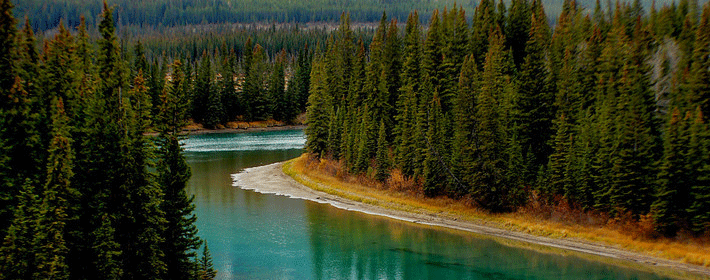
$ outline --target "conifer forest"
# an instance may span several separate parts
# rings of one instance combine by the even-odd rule
[[[687,0],[678,3],[614,2],[582,3],[570,0],[554,7],[544,0],[470,1],[433,6],[428,0],[397,4],[383,13],[381,0],[352,8],[347,0],[328,10],[274,3],[271,10],[250,2],[213,1],[202,8],[185,3],[113,1],[101,5],[76,1],[0,1],[0,279],[214,279],[211,255],[196,229],[193,198],[184,190],[191,175],[181,144],[184,126],[194,122],[208,129],[222,128],[228,122],[276,121],[292,124],[305,117],[306,151],[319,158],[336,161],[343,172],[386,183],[395,173],[413,183],[424,196],[469,199],[475,207],[494,213],[514,211],[533,202],[567,203],[583,211],[650,222],[655,237],[710,236],[710,4]],[[315,20],[325,24],[309,27]]]
[[[446,196],[471,199],[480,208],[493,212],[511,211],[527,204],[531,198],[554,203],[566,202],[586,211],[598,211],[616,217],[650,220],[657,235],[673,236],[682,230],[700,235],[710,232],[710,136],[707,122],[710,109],[710,5],[684,1],[679,4],[646,10],[638,3],[616,3],[614,7],[584,10],[574,1],[566,1],[554,27],[549,24],[541,1],[513,0],[509,6],[483,0],[470,17],[457,6],[432,13],[428,26],[422,26],[415,11],[403,27],[383,16],[368,47],[354,38],[345,15],[338,30],[330,37],[325,51],[314,56],[308,105],[307,150],[324,158],[339,159],[345,171],[385,181],[395,172],[416,182],[427,196]]]

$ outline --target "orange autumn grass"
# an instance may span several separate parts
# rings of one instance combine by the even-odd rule
[[[592,214],[574,210],[564,203],[552,206],[532,200],[528,205],[512,213],[492,214],[477,208],[469,200],[444,197],[427,197],[422,194],[420,184],[404,178],[396,169],[387,182],[381,183],[365,175],[355,176],[342,172],[340,162],[323,159],[319,160],[305,154],[283,165],[284,172],[299,182],[311,188],[348,199],[391,209],[442,216],[510,230],[555,238],[568,238],[603,244],[648,255],[710,267],[710,245],[707,240],[686,237],[673,239],[647,237],[647,233],[650,229],[648,220],[643,219],[639,222],[628,219],[612,219],[600,214]]]

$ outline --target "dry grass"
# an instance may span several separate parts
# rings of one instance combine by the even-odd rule
[[[284,124],[283,122],[272,120],[267,120],[265,121],[256,121],[252,122],[238,121],[229,122],[224,126],[227,128],[238,129],[257,128],[261,128],[277,126],[283,126]]]
[[[397,210],[428,214],[460,219],[520,232],[556,238],[571,238],[586,242],[593,242],[654,256],[703,266],[710,267],[710,238],[693,238],[682,235],[674,239],[663,238],[651,235],[653,226],[651,217],[646,216],[636,221],[629,216],[613,219],[601,213],[584,211],[561,200],[552,203],[539,200],[533,192],[529,204],[515,212],[502,214],[491,214],[476,208],[466,199],[453,199],[446,197],[427,197],[422,194],[421,183],[406,178],[397,170],[393,171],[390,178],[384,184],[366,176],[354,176],[344,172],[340,162],[320,159],[305,154],[284,165],[284,172],[303,184],[317,190],[352,200]]]

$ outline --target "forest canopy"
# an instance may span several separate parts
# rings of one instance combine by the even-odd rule
[[[436,9],[457,5],[468,11],[473,11],[481,1],[471,0],[464,1],[446,0],[441,1],[419,0],[394,1],[388,0],[348,0],[326,1],[322,0],[300,1],[266,0],[216,0],[212,1],[172,0],[141,1],[121,0],[107,0],[109,6],[115,6],[115,21],[120,30],[123,26],[134,25],[142,27],[152,26],[171,27],[183,25],[231,23],[274,22],[304,23],[322,21],[337,22],[343,12],[349,13],[353,22],[377,22],[382,12],[386,12],[390,18],[405,22],[410,12],[417,10],[421,16],[420,20],[426,23],[429,15]],[[36,31],[53,29],[57,27],[60,19],[64,19],[67,26],[72,28],[78,26],[80,16],[85,16],[89,27],[97,25],[102,8],[100,1],[56,0],[25,0],[17,2],[15,13],[19,18],[28,16]],[[548,15],[553,23],[562,10],[562,0],[545,0],[541,2],[546,8]],[[595,0],[582,0],[577,3],[580,10],[592,11],[595,6]],[[640,5],[649,10],[654,0],[640,0]],[[604,9],[613,9],[614,1],[600,1]],[[655,4],[659,7],[673,4],[668,0],[657,0]],[[505,0],[505,4],[510,6],[511,1]],[[700,5],[708,1],[701,0]]]

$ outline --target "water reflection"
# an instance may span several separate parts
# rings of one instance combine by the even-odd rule
[[[308,230],[313,264],[313,279],[664,279],[646,272],[626,269],[592,261],[572,255],[545,254],[534,250],[507,246],[500,243],[495,240],[467,233],[454,233],[443,230],[426,227],[420,227],[404,222],[347,211],[313,203],[307,203],[306,208],[309,224]]]

